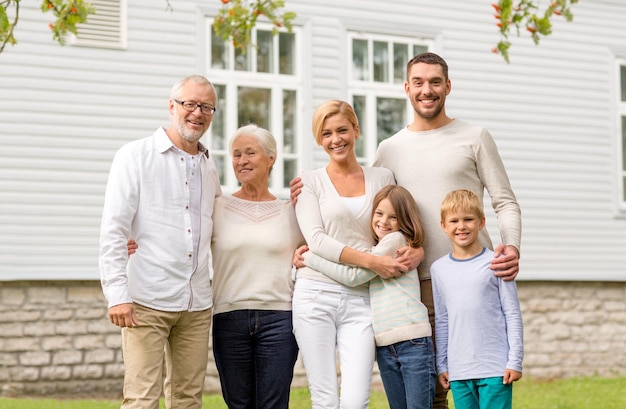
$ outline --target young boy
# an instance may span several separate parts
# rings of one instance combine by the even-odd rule
[[[433,262],[431,270],[435,307],[435,318],[436,360],[440,384],[452,390],[455,409],[476,409],[480,408],[503,409],[512,407],[512,383],[522,377],[523,339],[522,320],[515,281],[505,281],[495,276],[490,267],[493,251],[481,246],[477,240],[479,232],[486,225],[482,204],[477,195],[466,189],[451,191],[444,199],[441,206],[441,227],[452,242],[453,252]]]

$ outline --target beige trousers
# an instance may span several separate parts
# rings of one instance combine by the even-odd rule
[[[171,373],[167,374],[169,383],[165,398],[167,408],[184,409],[200,409],[202,405],[202,394],[208,359],[208,347],[211,318],[211,310],[192,312],[168,312],[155,310],[135,304],[136,314],[140,326],[122,329],[122,348],[125,370],[122,409],[158,409],[163,390],[164,375],[163,370],[166,356]]]

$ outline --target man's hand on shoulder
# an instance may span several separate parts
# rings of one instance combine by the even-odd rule
[[[494,258],[491,263],[491,269],[494,270],[496,276],[501,277],[506,281],[514,280],[517,276],[519,272],[519,253],[517,248],[513,246],[505,246],[501,244],[494,249]]]

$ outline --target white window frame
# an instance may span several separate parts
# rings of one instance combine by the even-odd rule
[[[434,46],[434,41],[429,39],[419,39],[394,35],[385,35],[350,31],[347,36],[348,43],[347,48],[349,57],[348,74],[348,88],[349,102],[353,103],[354,96],[365,96],[365,111],[359,117],[361,128],[361,136],[363,140],[363,155],[358,158],[359,162],[364,165],[372,164],[378,144],[377,137],[377,98],[395,98],[404,100],[406,105],[405,125],[412,121],[412,109],[404,90],[405,77],[401,82],[393,82],[393,74],[394,62],[392,57],[387,61],[389,78],[386,82],[373,81],[374,70],[373,45],[375,41],[388,42],[389,51],[393,50],[393,43],[407,44],[409,48],[408,58],[407,62],[413,57],[412,52],[415,46],[420,46],[432,51]],[[368,64],[369,80],[360,80],[353,78],[352,61],[353,52],[352,44],[355,39],[368,41]]]
[[[208,78],[216,85],[225,86],[225,95],[218,95],[218,109],[225,112],[225,145],[223,149],[210,149],[211,154],[224,157],[226,165],[224,170],[218,169],[222,174],[224,182],[222,188],[227,194],[238,189],[238,183],[232,171],[228,146],[229,139],[239,127],[246,124],[238,124],[237,111],[238,87],[264,88],[271,91],[271,106],[269,130],[276,139],[278,154],[270,178],[270,188],[272,192],[282,197],[289,197],[289,188],[288,183],[283,183],[285,158],[296,162],[296,176],[302,166],[302,145],[299,137],[302,133],[303,113],[303,97],[304,87],[301,51],[302,34],[300,27],[295,27],[291,30],[294,35],[294,74],[266,73],[256,72],[256,51],[253,47],[250,51],[251,71],[239,71],[234,69],[235,50],[232,44],[228,44],[228,55],[230,66],[226,69],[212,68],[211,62],[212,30],[213,18],[207,17],[205,21],[206,45],[206,59],[205,64]],[[296,91],[295,123],[294,124],[295,134],[293,138],[296,145],[292,152],[283,152],[284,139],[282,99],[283,91]],[[256,30],[272,31],[272,25],[258,22],[252,33],[252,42],[256,42]],[[209,139],[203,142],[211,148],[212,126],[204,138]],[[273,53],[275,71],[279,66],[279,52]],[[274,49],[278,50],[279,35],[273,35]]]
[[[622,66],[626,69],[626,58],[621,58],[616,61],[616,80],[617,88],[616,103],[617,109],[616,130],[617,156],[618,154],[616,178],[617,188],[617,205],[620,216],[626,217],[626,192],[625,188],[626,182],[626,148],[624,145],[624,135],[626,135],[626,129],[623,128],[624,118],[626,118],[626,100],[622,100],[622,93],[626,91],[621,89],[622,84],[626,83],[626,79],[622,78],[621,73]]]

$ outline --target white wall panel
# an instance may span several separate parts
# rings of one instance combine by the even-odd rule
[[[298,13],[297,23],[303,26],[303,53],[305,84],[302,125],[302,162],[307,169],[325,165],[326,156],[314,143],[309,125],[314,107],[330,98],[348,99],[347,78],[351,55],[347,55],[347,30],[358,30],[385,35],[426,37],[434,41],[438,53],[448,59],[453,90],[448,99],[448,114],[489,128],[497,143],[523,211],[522,280],[626,280],[626,215],[619,213],[616,206],[616,130],[614,58],[626,56],[626,3],[614,0],[583,1],[573,6],[574,23],[555,20],[554,33],[535,46],[523,30],[522,38],[512,37],[511,65],[489,51],[499,39],[490,3],[481,0],[461,1],[408,0],[389,2],[370,0],[328,1],[288,0],[285,7]],[[168,125],[167,100],[172,83],[184,75],[201,71],[204,63],[202,12],[214,12],[218,6],[203,0],[176,0],[173,12],[165,12],[165,1],[129,0],[127,50],[54,45],[47,27],[50,18],[29,2],[22,4],[16,47],[7,46],[0,58],[0,280],[97,278],[97,238],[105,183],[112,155],[123,143],[149,135],[158,125]],[[488,227],[496,243],[498,235],[493,214],[488,213]]]

